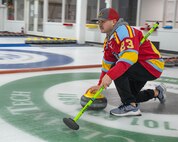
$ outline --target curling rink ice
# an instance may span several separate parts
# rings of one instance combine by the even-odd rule
[[[103,110],[99,111],[86,111],[76,123],[81,127],[77,132],[70,129],[63,123],[62,118],[67,117],[74,118],[81,109],[80,98],[88,88],[96,84],[100,74],[100,67],[92,68],[92,65],[100,65],[103,56],[102,47],[98,45],[93,46],[67,47],[47,47],[43,46],[39,47],[1,47],[0,50],[0,120],[0,142],[96,142],[100,141],[105,142],[178,142],[178,88],[178,67],[166,68],[165,69],[160,79],[153,81],[147,83],[144,88],[153,88],[160,83],[164,83],[167,88],[167,102],[163,105],[159,104],[159,101],[154,99],[141,104],[142,116],[136,117],[122,117],[110,116],[109,110],[121,104],[113,83],[108,89],[103,92],[108,101],[107,107]],[[55,67],[62,67],[57,70],[30,72],[30,70],[41,68],[52,68]],[[63,67],[70,67],[66,71]],[[76,65],[80,68],[75,68]]]

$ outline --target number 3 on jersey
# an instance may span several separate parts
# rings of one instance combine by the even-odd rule
[[[121,45],[120,52],[121,52],[127,48],[134,48],[133,41],[131,39],[127,39],[121,43]]]

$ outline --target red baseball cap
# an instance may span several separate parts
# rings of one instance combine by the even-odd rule
[[[112,20],[116,19],[118,21],[120,17],[119,18],[119,14],[115,9],[111,8],[106,8],[102,9],[99,13],[97,20]]]

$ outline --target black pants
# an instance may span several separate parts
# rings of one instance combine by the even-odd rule
[[[142,87],[143,88],[147,81],[155,80],[156,78],[145,69],[141,64],[137,62],[133,65],[120,77],[115,80],[114,81],[116,88],[120,96],[121,100],[123,104],[129,104],[132,102],[138,103],[141,102],[148,101],[148,100],[153,98],[154,96],[154,90],[152,90],[150,89],[141,91]]]

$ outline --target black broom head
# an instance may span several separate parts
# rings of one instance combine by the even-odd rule
[[[69,118],[63,118],[63,121],[70,129],[77,130],[79,129],[79,126],[73,119]]]

